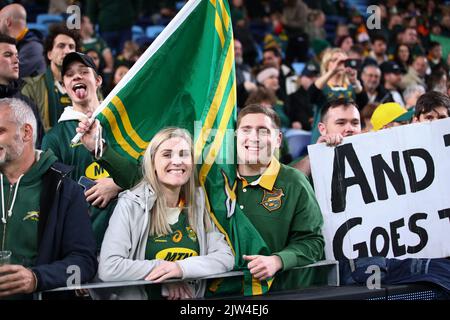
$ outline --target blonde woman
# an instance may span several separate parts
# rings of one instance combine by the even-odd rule
[[[332,49],[328,49],[323,56],[321,64],[321,75],[310,88],[311,103],[316,105],[313,128],[312,141],[314,143],[320,135],[317,129],[317,124],[318,124],[322,107],[329,101],[341,98],[356,100],[356,94],[361,92],[363,89],[360,82],[357,78],[357,68],[346,67],[345,63],[348,58],[347,54],[341,48],[334,48]]]
[[[105,235],[100,254],[99,277],[104,281],[150,280],[158,283],[170,279],[178,279],[179,281],[159,285],[153,284],[141,287],[128,287],[116,292],[116,299],[156,299],[164,297],[171,299],[198,298],[204,296],[206,281],[186,281],[206,276],[230,271],[234,264],[234,256],[224,237],[214,226],[205,208],[205,194],[196,184],[192,141],[188,131],[178,128],[165,128],[154,136],[145,153],[143,161],[143,180],[134,188],[121,194]]]

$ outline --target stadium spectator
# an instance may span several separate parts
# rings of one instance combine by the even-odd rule
[[[400,66],[396,62],[388,61],[381,64],[380,69],[382,70],[383,82],[384,86],[383,91],[389,93],[393,101],[401,105],[401,106],[405,106],[405,103],[401,94],[399,91],[400,87],[399,85],[401,80],[401,74],[402,74]]]
[[[361,123],[361,132],[364,133],[369,132],[373,130],[373,126],[370,120],[373,114],[373,113],[378,106],[380,104],[376,103],[368,103],[367,105],[363,107],[360,113]]]
[[[385,103],[383,102],[393,101],[391,94],[387,91],[380,85],[382,73],[379,67],[375,64],[367,64],[363,69],[361,75],[361,79],[363,83],[363,91],[357,95],[356,102],[358,106],[364,106],[368,103],[373,102]]]
[[[132,27],[135,23],[138,15],[139,1],[137,0],[132,0],[125,2],[121,0],[87,0],[86,5],[86,11],[92,23],[99,25],[100,36],[104,39],[115,55],[116,54],[120,53],[123,49],[125,42],[132,39]]]
[[[308,57],[309,40],[306,31],[308,21],[309,7],[301,0],[284,0],[284,5],[282,11],[282,21],[288,40],[286,51],[286,59],[287,63],[291,63],[297,60],[303,62],[307,61]]]
[[[412,109],[408,110],[397,103],[393,102],[387,102],[379,105],[374,111],[370,120],[372,124],[374,131],[385,129],[402,125],[409,124],[411,121],[414,114],[414,110]]]
[[[313,274],[308,275],[306,269],[296,273],[292,268],[307,265],[323,258],[323,238],[321,234],[322,218],[314,193],[308,181],[304,175],[294,169],[279,163],[274,156],[275,151],[280,147],[281,141],[280,122],[274,110],[257,105],[249,105],[239,113],[237,123],[237,144],[238,168],[237,203],[265,241],[273,255],[268,256],[255,255],[243,257],[248,263],[248,268],[255,279],[264,280],[276,275],[271,290],[278,290],[310,285],[314,280]],[[266,201],[269,194],[272,200]]]
[[[447,84],[448,78],[447,74],[448,74],[445,68],[438,68],[435,70],[428,76],[427,81],[427,88],[431,91],[438,91],[444,94],[446,94],[447,90]]]
[[[27,24],[27,13],[24,7],[19,4],[15,3],[3,7],[0,12],[0,32],[16,39],[17,43],[17,47],[19,54],[20,68],[19,78],[34,76],[37,76],[44,73],[46,68],[46,64],[43,54],[43,35],[37,31],[28,29]]]
[[[94,63],[90,57],[82,53],[74,52],[67,55],[63,60],[62,71],[63,84],[72,102],[72,106],[66,107],[57,123],[45,136],[42,144],[43,150],[51,149],[60,162],[74,167],[70,174],[71,178],[78,182],[81,177],[91,180],[92,186],[85,186],[85,194],[86,202],[90,204],[89,209],[92,224],[98,247],[100,247],[108,222],[114,208],[117,195],[122,189],[115,184],[108,172],[97,163],[93,155],[81,145],[72,146],[71,141],[76,132],[79,120],[88,118],[100,104],[97,93],[102,82]]]
[[[257,88],[254,77],[252,76],[252,72],[250,66],[244,62],[243,56],[243,52],[242,43],[238,40],[234,38],[235,66],[236,77],[237,97],[237,104],[238,108],[243,107],[246,100],[251,92],[254,92]]]
[[[260,85],[268,91],[275,95],[279,88],[280,87],[279,82],[279,73],[278,69],[268,66],[270,67],[263,67],[261,71],[258,72],[256,79],[259,85]],[[273,105],[273,108],[280,118],[282,128],[287,129],[291,127],[291,122],[288,116],[286,115],[284,102],[277,97],[276,104]]]
[[[337,98],[339,99],[330,100],[321,110],[320,121],[318,124],[320,135],[316,143],[325,143],[329,146],[334,146],[340,144],[345,136],[346,137],[361,133],[361,127],[360,114],[357,106],[354,101],[346,98]],[[297,162],[291,165],[309,177],[311,176],[311,166],[309,156],[306,156]]]
[[[286,131],[290,127],[286,127],[290,124],[290,119],[284,112],[283,107],[280,103],[275,94],[273,90],[260,86],[256,91],[252,92],[246,101],[244,107],[248,105],[257,104],[272,109],[276,112],[280,119],[280,122],[283,123],[282,119],[284,119],[285,126],[284,128],[282,124],[282,129]],[[279,159],[281,163],[291,163],[292,159],[287,142],[284,138],[279,150]]]
[[[68,6],[72,4],[74,2],[71,0],[49,0],[49,4],[48,13],[51,14],[66,14]]]
[[[71,105],[70,99],[62,85],[61,68],[64,57],[70,52],[79,51],[80,39],[78,32],[75,30],[70,30],[62,24],[52,25],[48,37],[46,38],[44,51],[48,62],[48,66],[46,72],[40,76],[29,78],[25,78],[25,84],[22,89],[22,93],[37,104],[44,127],[45,131],[47,131],[56,124],[65,107]]]
[[[116,65],[111,78],[107,86],[104,90],[104,93],[106,97],[114,88],[126,74],[130,69],[131,67],[130,63],[128,63],[125,61],[121,62],[118,62]]]
[[[435,69],[436,65],[437,66],[446,64],[442,58],[443,57],[442,46],[439,42],[433,41],[431,41],[429,45],[427,58],[431,69]]]
[[[311,10],[308,15],[308,22],[306,26],[306,32],[308,35],[310,43],[311,42],[315,40],[315,39],[326,40],[327,36],[325,28],[324,28],[326,20],[326,16],[325,15],[322,11],[318,10]]]
[[[138,45],[138,44],[133,41],[130,40],[125,42],[123,49],[121,53],[117,55],[116,62],[115,64],[123,63],[123,62],[131,64],[131,65],[135,63],[138,59],[140,55],[140,49]]]
[[[408,69],[408,73],[402,78],[400,85],[402,88],[406,88],[408,86],[416,84],[426,87],[425,79],[428,67],[428,63],[426,57],[423,55],[414,56],[413,61],[411,65]]]
[[[84,15],[81,20],[80,30],[80,34],[82,41],[82,45],[81,50],[85,53],[92,49],[98,52],[100,56],[100,62],[101,68],[97,69],[103,74],[108,74],[112,73],[114,66],[114,59],[111,50],[103,39],[95,35],[94,27],[89,17]]]
[[[19,74],[20,65],[19,64],[19,59],[15,39],[8,36],[0,34],[0,98],[17,98],[24,101],[32,109],[35,116],[37,125],[35,129],[37,136],[35,148],[40,148],[44,132],[42,123],[39,112],[35,104],[27,97],[20,93]]]
[[[394,55],[394,60],[400,67],[403,74],[406,74],[410,65],[412,62],[412,57],[410,53],[410,50],[408,46],[404,44],[401,44],[396,47]]]
[[[88,213],[80,187],[67,176],[69,168],[59,163],[51,151],[42,152],[35,149],[36,133],[36,123],[34,113],[21,99],[0,99],[0,125],[2,129],[1,142],[3,146],[0,166],[2,194],[14,194],[13,200],[3,204],[0,234],[1,247],[12,252],[11,264],[0,266],[0,297],[8,297],[14,299],[31,299],[30,293],[67,286],[73,273],[69,269],[77,266],[79,279],[82,284],[91,280],[97,272],[97,262],[95,251],[95,242],[90,225]]]
[[[415,27],[407,27],[404,32],[403,35],[400,40],[402,44],[404,44],[408,46],[410,50],[410,52],[412,56],[422,55],[426,54],[419,40],[417,31]]]
[[[424,87],[420,85],[411,85],[406,88],[403,93],[405,104],[406,109],[410,109],[415,108],[416,103],[419,97],[425,93],[426,92]]]
[[[430,91],[422,95],[417,101],[413,122],[424,122],[437,120],[447,118],[450,116],[450,99],[448,95],[438,92],[434,91]]]
[[[268,67],[274,67],[278,70],[279,74],[279,88],[276,93],[278,98],[284,102],[285,102],[288,95],[294,92],[296,88],[292,86],[292,81],[295,85],[296,76],[294,70],[286,64],[283,64],[282,57],[279,48],[269,47],[271,48],[266,48],[263,52],[263,66]]]
[[[353,38],[349,35],[344,35],[339,37],[338,37],[336,41],[336,46],[341,49],[342,49],[342,51],[348,55],[349,55],[351,49],[354,45]]]
[[[313,107],[310,100],[309,89],[316,80],[320,73],[318,67],[312,63],[308,63],[304,68],[298,80],[299,89],[296,92],[288,96],[288,101],[286,107],[287,113],[292,123],[292,128],[305,130],[307,131],[311,131],[313,118]]]
[[[177,128],[165,128],[155,135],[146,150],[143,161],[144,178],[136,187],[120,195],[119,200],[108,227],[101,249],[99,268],[99,278],[105,281],[149,280],[157,283],[170,279],[176,279],[180,281],[160,285],[128,287],[120,290],[116,297],[124,299],[155,299],[163,297],[170,299],[201,298],[205,292],[207,280],[185,281],[229,271],[234,267],[234,256],[222,233],[218,231],[208,213],[203,189],[195,184],[195,170],[192,140],[186,130]]]
[[[388,61],[387,50],[387,42],[386,38],[382,35],[374,35],[371,39],[371,44],[372,42],[371,48],[372,48],[370,52],[369,53],[369,57],[375,60],[378,65],[380,65],[384,62]]]
[[[312,142],[315,143],[320,135],[317,127],[320,117],[322,107],[327,104],[328,101],[340,98],[355,99],[356,93],[360,93],[363,89],[360,82],[357,78],[357,71],[356,69],[345,66],[345,62],[348,58],[346,54],[340,49],[336,48],[327,51],[323,57],[321,67],[321,75],[311,86],[309,90],[312,103],[318,107],[314,113],[314,119],[312,135]]]

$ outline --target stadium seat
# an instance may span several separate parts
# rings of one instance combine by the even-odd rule
[[[162,25],[153,25],[155,26],[150,26],[146,28],[146,36],[150,38],[155,38],[163,31],[165,27]]]
[[[32,30],[36,30],[42,33],[42,34],[45,38],[48,34],[48,26],[44,24],[34,23],[28,23],[27,25],[28,29]]]
[[[306,153],[307,147],[311,142],[311,132],[305,131],[303,130],[291,129],[286,132],[284,136],[287,141],[289,148],[290,153],[294,159],[298,158]]]
[[[292,62],[292,67],[295,71],[297,75],[300,75],[303,70],[305,66],[305,63],[298,62],[294,62],[293,64]]]
[[[133,25],[132,28],[132,37],[133,41],[135,41],[140,37],[145,36],[144,29],[141,27],[137,25]]]
[[[62,16],[61,15],[53,14],[39,14],[36,19],[36,23],[39,24],[45,24],[49,25],[50,24],[62,22],[64,20]]]

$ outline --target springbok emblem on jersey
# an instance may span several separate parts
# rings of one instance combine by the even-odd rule
[[[285,195],[284,194],[282,189],[278,189],[274,188],[273,189],[272,191],[268,191],[264,190],[264,193],[263,198],[260,204],[264,206],[267,210],[272,211],[274,211],[280,208],[282,204],[282,200],[281,197]]]

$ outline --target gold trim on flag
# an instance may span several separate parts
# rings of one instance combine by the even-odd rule
[[[132,140],[140,149],[144,150],[148,147],[148,142],[145,142],[132,127],[128,114],[124,105],[120,98],[118,96],[114,96],[111,101],[111,102],[116,108],[120,115],[120,118],[125,129],[126,133]]]
[[[225,61],[220,78],[213,100],[210,106],[202,128],[195,145],[194,153],[195,157],[195,163],[198,163],[199,158],[202,154],[207,138],[206,134],[212,127],[219,111],[226,89],[230,74],[232,70],[234,57],[234,52],[232,49],[232,44],[230,43],[227,53]]]
[[[228,13],[224,5],[223,0],[218,0],[219,2],[222,14],[223,21],[225,25],[226,30],[228,30],[230,22],[229,23],[230,19]]]
[[[135,151],[128,143],[123,136],[117,124],[117,120],[114,114],[109,108],[110,107],[106,107],[102,110],[101,114],[103,114],[107,120],[111,128],[111,131],[116,141],[124,151],[128,153],[129,155],[135,159],[138,159],[142,153],[141,154]]]
[[[230,120],[236,101],[236,96],[235,79],[233,79],[231,90],[229,94],[223,115],[219,126],[217,135],[216,135],[205,161],[200,170],[199,177],[201,183],[204,183],[209,172],[219,152],[226,132],[227,126]]]

